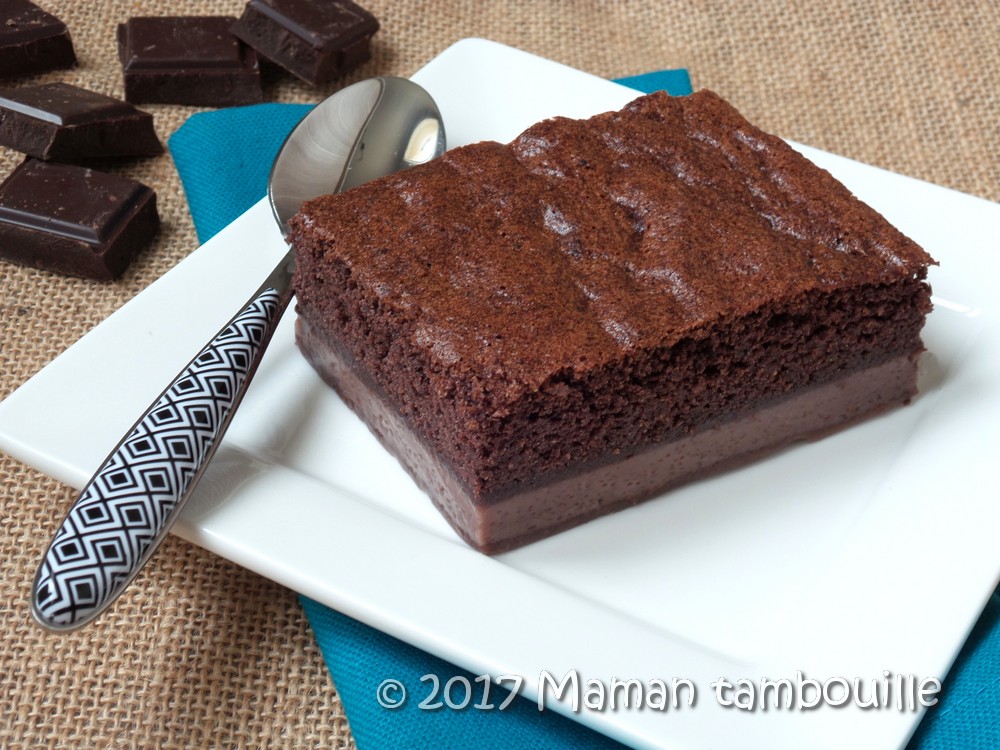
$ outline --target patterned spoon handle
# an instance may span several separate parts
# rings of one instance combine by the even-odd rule
[[[69,511],[40,564],[33,589],[32,611],[38,623],[51,630],[72,630],[94,619],[117,598],[164,538],[217,447],[290,298],[283,283],[265,284],[249,303],[202,349],[145,413],[98,470]]]

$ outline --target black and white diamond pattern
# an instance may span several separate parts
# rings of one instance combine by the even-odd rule
[[[53,628],[72,628],[99,613],[138,570],[154,543],[166,532],[201,464],[217,438],[222,422],[232,409],[257,354],[275,326],[283,306],[281,296],[273,289],[265,290],[195,357],[115,450],[74,503],[44,558],[36,580],[33,605],[37,618]]]

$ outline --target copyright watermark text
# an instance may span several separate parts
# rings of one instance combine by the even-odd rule
[[[826,706],[836,708],[851,706],[864,710],[914,711],[935,705],[942,685],[938,678],[899,674],[885,670],[875,678],[845,677],[812,678],[799,671],[787,678],[730,679],[723,676],[709,683],[707,692],[720,707],[750,712],[775,710],[807,711]],[[533,701],[540,712],[558,702],[573,712],[594,711],[648,710],[661,712],[695,708],[699,695],[698,685],[689,679],[675,677],[667,679],[584,678],[576,669],[557,675],[543,670],[538,676]],[[393,678],[384,679],[376,688],[376,700],[384,709],[395,710],[414,700],[419,710],[505,710],[523,693],[527,682],[522,676],[456,675],[444,680],[434,673],[420,677],[419,688]]]

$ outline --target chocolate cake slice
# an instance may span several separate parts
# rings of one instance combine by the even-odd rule
[[[760,131],[717,95],[703,91],[681,99],[653,93],[617,111],[580,121],[559,118],[537,123],[508,145],[486,142],[452,150],[438,161],[335,195],[308,201],[292,222],[291,242],[297,254],[298,343],[304,355],[405,466],[465,541],[486,553],[501,552],[648,498],[684,481],[747,461],[796,440],[813,438],[914,397],[922,325],[931,306],[926,274],[932,258],[833,178],[781,141]]]

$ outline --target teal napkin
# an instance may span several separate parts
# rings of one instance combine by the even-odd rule
[[[376,699],[380,684],[390,676],[400,681],[410,696],[427,696],[429,674],[436,675],[440,685],[455,677],[465,677],[478,691],[470,705],[484,697],[474,675],[305,597],[300,600],[340,695],[357,744],[361,750],[383,750],[387,748],[531,748],[539,750],[617,750],[623,746],[553,712],[539,712],[533,702],[518,697],[504,710],[420,710],[413,702],[396,709],[383,708]],[[200,241],[204,242],[265,196],[269,166],[288,132],[309,109],[309,105],[270,103],[195,114],[169,138],[169,147],[185,189]],[[1000,590],[992,598],[947,679],[939,704],[928,711],[907,750],[984,750],[1000,746]],[[662,89],[679,96],[692,91],[687,70],[660,71],[617,81],[645,92]],[[499,707],[507,693],[493,686],[489,699]]]

